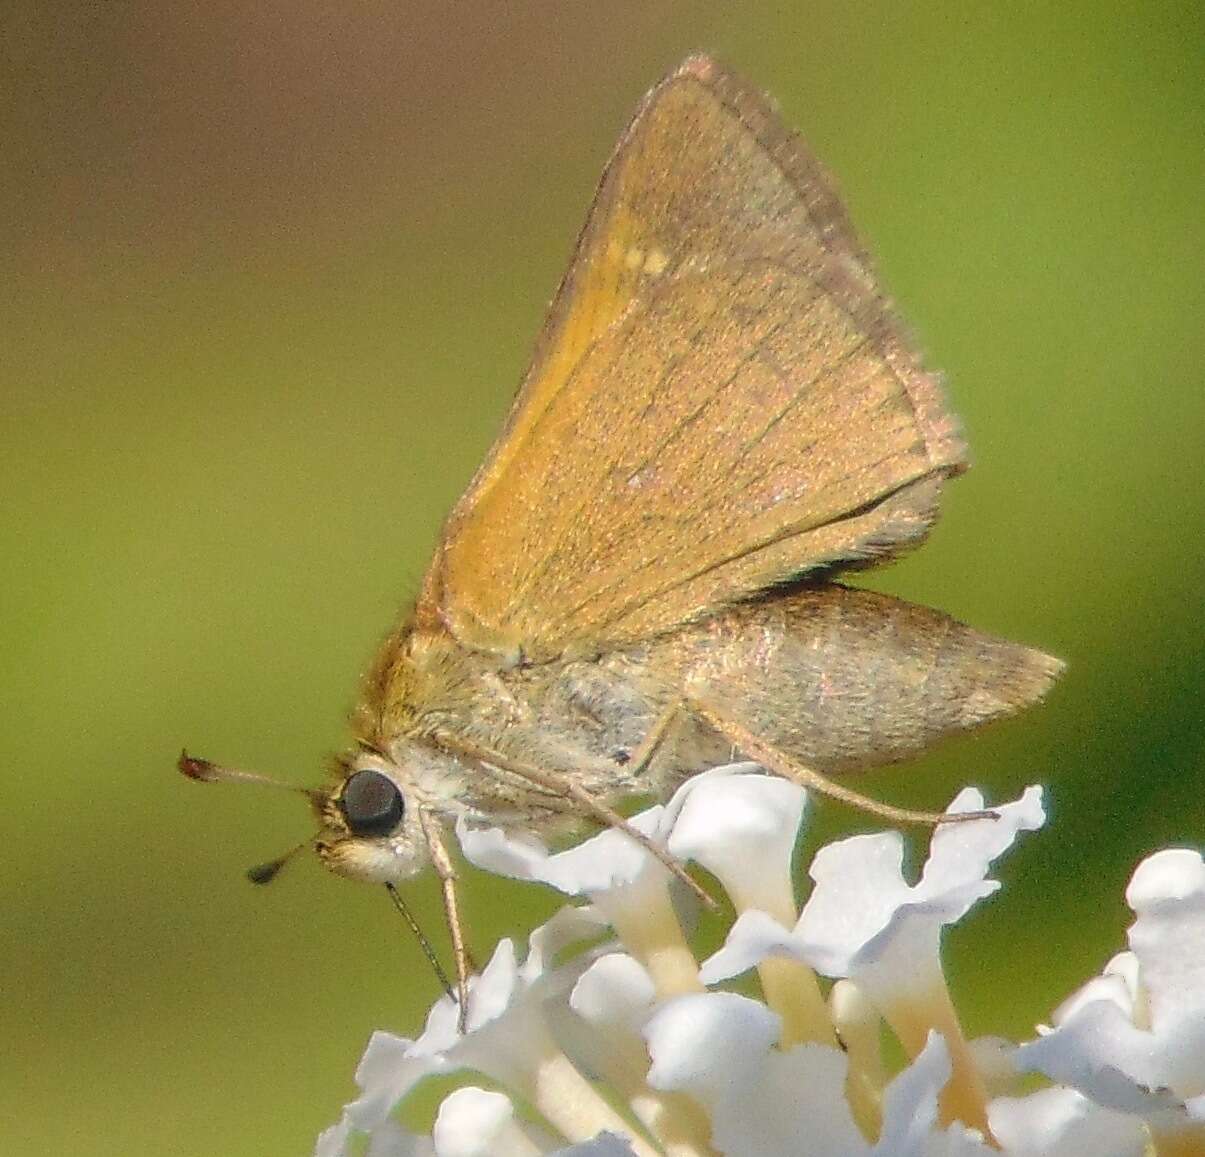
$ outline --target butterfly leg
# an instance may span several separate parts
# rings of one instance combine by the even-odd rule
[[[830,797],[857,809],[892,822],[926,825],[998,817],[993,810],[951,814],[901,808],[875,800],[834,782],[823,774],[803,764],[762,739],[742,724],[715,707],[698,699],[690,699],[689,708],[749,758],[770,771],[805,788]]]
[[[689,875],[684,866],[663,847],[655,842],[628,822],[626,818],[571,781],[566,779],[567,794],[574,802],[580,805],[597,819],[611,827],[619,829],[643,847],[689,888],[709,910],[715,911],[718,907],[717,902],[702,886]]]
[[[463,1035],[467,1030],[468,1002],[469,997],[468,978],[473,965],[466,944],[456,889],[456,872],[437,823],[424,809],[419,809],[419,819],[429,850],[433,867],[441,883],[444,908],[454,958],[458,1007],[458,1030]]]
[[[674,700],[661,714],[634,752],[625,772],[637,783],[649,767],[682,714],[684,704],[682,700]]]

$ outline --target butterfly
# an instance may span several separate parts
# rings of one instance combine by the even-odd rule
[[[843,774],[915,755],[942,737],[1010,715],[1044,696],[1063,664],[1040,651],[983,634],[937,611],[839,583],[835,576],[888,560],[926,537],[946,482],[967,468],[967,450],[936,375],[926,370],[890,307],[825,172],[762,95],[711,58],[693,55],[647,94],[611,157],[503,431],[449,517],[413,609],[381,647],[351,721],[353,741],[330,784],[308,792],[321,825],[311,844],[333,872],[391,887],[432,866],[441,877],[463,1015],[469,965],[446,830],[462,814],[544,834],[585,819],[619,827],[646,844],[615,809],[628,795],[664,795],[691,775],[740,754],[783,776],[891,819],[936,820],[859,797],[839,781]],[[196,779],[262,779],[185,755],[180,766]],[[256,871],[271,879],[285,857]]]

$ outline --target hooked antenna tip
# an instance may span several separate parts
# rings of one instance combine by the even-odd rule
[[[211,782],[216,778],[214,765],[209,760],[189,755],[186,749],[182,751],[177,763],[178,769],[188,778],[202,782]]]

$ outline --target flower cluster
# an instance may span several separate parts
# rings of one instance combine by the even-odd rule
[[[631,821],[680,860],[697,862],[722,884],[738,915],[721,949],[700,964],[689,945],[666,867],[619,831],[609,830],[557,855],[498,830],[462,821],[457,832],[466,858],[488,871],[545,883],[587,902],[565,908],[532,935],[522,963],[507,939],[472,984],[467,1033],[460,1034],[453,1000],[440,999],[417,1040],[374,1033],[356,1075],[360,1094],[318,1141],[316,1157],[345,1157],[364,1133],[369,1157],[784,1157],[959,1157],[997,1152],[1028,1157],[1177,1157],[1205,1153],[1205,864],[1198,852],[1173,848],[1141,863],[1126,894],[1135,916],[1129,947],[1060,1007],[1031,1043],[965,1038],[941,967],[941,931],[999,888],[990,866],[1021,835],[1045,822],[1040,788],[994,809],[998,816],[937,826],[919,881],[904,877],[902,838],[895,831],[854,837],[822,848],[811,863],[812,890],[800,911],[792,887],[791,861],[808,799],[802,789],[743,763],[692,778],[666,803]],[[390,1114],[423,1077],[461,1070],[482,1074],[494,1088],[461,1087],[442,1102],[431,1137],[414,1137]],[[716,987],[755,969],[761,1000]],[[985,801],[969,788],[952,801],[950,813],[980,811]],[[892,1035],[908,1062],[890,1074],[882,1044]],[[595,943],[563,960],[567,948]]]

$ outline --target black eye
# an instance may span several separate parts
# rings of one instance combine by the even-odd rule
[[[339,802],[349,828],[354,835],[364,837],[379,837],[390,834],[402,820],[405,807],[402,794],[393,781],[383,774],[374,770],[363,770],[353,773],[346,782]]]

